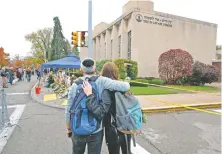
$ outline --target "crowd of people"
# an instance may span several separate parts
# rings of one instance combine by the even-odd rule
[[[31,76],[35,74],[35,73],[39,76],[40,76],[39,72],[36,68],[36,70],[33,68],[26,68],[18,67],[20,68],[6,67],[2,67],[4,68],[0,68],[0,72],[1,78],[0,77],[1,83],[3,85],[0,85],[4,88],[8,88],[10,84],[11,85],[15,85],[18,82],[27,80],[29,83],[31,79]]]
[[[120,103],[116,99],[115,91],[116,93],[118,91],[125,94],[129,93],[130,87],[128,82],[119,81],[119,75],[117,66],[112,62],[105,63],[99,76],[97,73],[95,60],[89,59],[85,59],[81,64],[80,70],[84,76],[78,78],[66,71],[58,69],[43,69],[42,79],[45,87],[50,87],[62,98],[67,97],[67,104],[65,111],[67,134],[71,139],[73,144],[73,154],[85,154],[86,144],[88,149],[88,154],[100,154],[103,141],[103,137],[105,134],[106,143],[108,148],[109,154],[120,154],[120,149],[123,154],[131,154],[131,139],[134,138],[129,130],[122,131],[116,127],[118,127],[117,110],[119,110],[116,105]],[[3,87],[6,88],[10,85],[13,85],[15,81],[24,81],[25,79],[29,82],[32,75],[37,74],[37,79],[40,79],[40,71],[28,68],[27,69],[21,68],[2,68],[0,72],[3,83]],[[128,113],[122,122],[123,123],[132,125],[137,123],[141,124],[140,115],[137,122],[131,121]],[[137,111],[133,108],[131,116],[138,116]],[[123,110],[128,110],[127,108]]]

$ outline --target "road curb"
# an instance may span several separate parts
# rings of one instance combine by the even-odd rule
[[[35,93],[35,88],[38,83],[38,81],[33,87],[31,90],[30,95],[31,98],[36,102],[42,105],[53,108],[60,109],[64,110],[65,108],[65,107],[53,104],[52,103],[48,104],[44,103],[45,102],[37,98],[36,94]]]
[[[142,108],[142,111],[145,113],[157,113],[172,112],[183,111],[194,110],[190,108],[194,108],[199,109],[216,108],[221,108],[221,104],[219,101],[218,103],[200,104],[193,104],[181,106],[177,106],[163,107],[144,108]],[[40,100],[36,97],[35,90],[35,88],[38,83],[38,81],[33,87],[31,90],[30,95],[31,98],[36,102],[42,105],[53,108],[65,110],[65,106],[56,105],[51,103],[49,104],[43,102],[45,101]]]
[[[221,108],[221,104],[219,101],[218,103],[204,104],[192,104],[184,106],[177,106],[165,107],[149,108],[142,108],[143,112],[148,113],[154,113],[169,112],[185,111],[191,110],[195,110],[191,108],[199,109],[203,109],[216,108]]]

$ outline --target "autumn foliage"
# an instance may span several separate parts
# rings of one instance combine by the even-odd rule
[[[36,64],[36,68],[39,69],[41,65],[40,64]]]
[[[22,61],[20,60],[16,60],[15,63],[16,68],[17,67],[21,67],[22,65]]]
[[[0,50],[0,66],[5,66],[9,64],[9,62],[7,58],[7,57],[10,55],[4,52],[4,48],[1,47]]]
[[[26,61],[25,59],[25,64],[26,66],[30,66],[31,64],[30,60],[28,58]]]
[[[191,55],[186,51],[181,49],[172,49],[168,51],[161,54],[159,58],[159,66],[158,70],[160,78],[168,83],[175,83],[176,80],[182,77],[186,77],[191,75],[192,73],[192,69],[193,59]]]

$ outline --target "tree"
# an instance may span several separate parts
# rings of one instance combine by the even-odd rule
[[[23,63],[20,56],[17,54],[16,54],[13,59],[14,63],[14,67],[20,67],[24,64]]]
[[[75,55],[79,57],[79,51],[77,46],[73,46],[72,51]]]
[[[15,66],[17,67],[21,67],[23,63],[21,62],[23,61],[17,60],[15,62]]]
[[[9,54],[8,54],[4,52],[4,48],[0,47],[0,67],[5,66],[7,66],[9,63]]]
[[[192,69],[193,59],[192,57],[187,51],[179,49],[172,49],[168,51],[161,54],[159,58],[159,66],[158,70],[160,78],[164,80],[168,83],[175,83],[177,79],[181,78],[182,77],[187,77],[191,75],[192,73]]]
[[[60,21],[58,17],[54,17],[53,19],[54,23],[53,34],[53,38],[51,46],[52,46],[52,60],[58,59],[63,57],[67,55],[68,52],[71,48],[68,47],[67,41],[64,36],[62,31],[62,27],[60,23]]]
[[[71,45],[67,39],[66,39],[64,47],[64,51],[67,51],[64,53],[66,53],[65,57],[69,51],[70,53],[72,49],[71,50]]]
[[[25,63],[26,66],[30,66],[31,64],[30,60],[28,59],[26,59],[24,63]]]
[[[52,36],[52,28],[44,28],[32,33],[25,36],[25,38],[26,40],[31,42],[32,44],[31,53],[33,57],[37,59],[37,60],[40,64],[45,62],[45,58],[47,59],[51,59],[50,55],[52,48],[51,50]]]

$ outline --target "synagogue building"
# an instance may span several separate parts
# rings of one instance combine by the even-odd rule
[[[217,33],[217,26],[216,24],[188,18],[156,11],[154,9],[154,3],[150,1],[135,1],[130,1],[123,6],[121,16],[111,23],[106,23],[102,22],[95,26],[93,32],[93,58],[97,61],[105,59],[110,59],[114,60],[120,58],[130,59],[138,62],[138,77],[158,77],[158,60],[160,55],[170,49],[175,49],[179,48],[188,51],[193,56],[194,60],[197,60],[207,64],[212,64],[212,61],[215,57],[215,53]],[[80,57],[82,60],[88,56],[87,48],[81,48]]]

